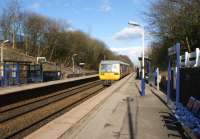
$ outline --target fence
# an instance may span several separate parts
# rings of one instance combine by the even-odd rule
[[[1,70],[0,68],[1,72],[0,70],[1,74],[1,79],[0,77],[1,81],[1,86],[7,86],[12,85],[19,84],[19,75],[18,77],[19,73],[18,75],[19,68],[18,64],[11,64],[5,63],[7,64],[1,64]]]
[[[5,62],[2,64],[0,64],[0,86],[8,86],[24,84],[29,83],[37,82],[41,82],[43,80],[42,77],[42,65],[32,65],[28,62]]]
[[[200,100],[199,89],[200,91],[200,56],[200,52],[199,48],[196,48],[196,51],[189,53],[190,52],[185,52],[185,55],[181,56],[180,57],[181,68],[180,69],[180,89],[181,93],[180,95],[180,99],[183,104],[186,104],[190,96],[196,97],[195,98]]]
[[[200,96],[199,92],[200,88],[200,67],[196,67],[194,68],[181,68],[180,71],[180,100],[183,104],[186,104],[190,97],[191,96],[192,96],[197,99],[200,100]]]
[[[181,103],[186,104],[190,96],[192,96],[196,98],[196,99],[200,99],[200,95],[198,93],[200,89],[199,85],[200,83],[200,53],[199,48],[196,48],[196,51],[189,53],[190,52],[185,52],[185,54],[181,56],[180,55],[180,46],[179,44],[175,46],[177,47],[172,47],[168,49],[169,55],[170,59],[169,57],[168,76],[168,98],[171,98],[171,96],[175,96],[176,102],[177,103],[179,103],[179,98]],[[174,55],[175,53],[177,58],[175,63],[176,63],[175,67],[174,67],[172,65],[173,62],[171,56]],[[171,68],[171,66],[173,67],[173,68]]]
[[[185,55],[181,56],[180,57],[180,61],[182,69],[183,68],[187,68],[200,67],[200,52],[199,48],[196,48],[196,51],[189,53],[190,52],[185,52]]]
[[[28,83],[32,83],[41,82],[43,81],[43,72],[42,65],[40,64],[35,64],[27,66],[29,67],[27,73],[27,77]]]

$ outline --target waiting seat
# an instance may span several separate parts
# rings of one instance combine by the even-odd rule
[[[184,106],[180,103],[177,106],[176,104],[176,108],[172,110],[173,114],[173,116],[171,116],[170,121],[168,118],[167,121],[169,122],[165,123],[165,126],[175,124],[180,124],[184,127],[186,127],[190,129],[196,136],[200,136],[200,101],[195,99],[194,97],[190,97],[187,104],[186,103],[186,107]],[[165,121],[165,120],[166,119],[162,120]]]

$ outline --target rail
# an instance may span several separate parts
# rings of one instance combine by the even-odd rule
[[[44,85],[39,87],[35,87],[31,89],[27,89],[19,91],[5,94],[0,96],[0,113],[1,111],[0,120],[0,125],[1,123],[0,130],[1,130],[0,134],[0,138],[21,138],[25,136],[38,128],[43,125],[50,120],[54,119],[65,111],[68,110],[78,104],[101,91],[104,87],[102,86],[101,82],[98,78],[98,76],[92,76],[89,78],[82,78],[78,80],[71,80],[71,81],[56,83],[58,84]]]

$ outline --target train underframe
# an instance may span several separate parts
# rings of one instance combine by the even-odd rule
[[[114,81],[110,80],[104,80],[103,83],[104,86],[108,86],[112,85],[112,82]]]

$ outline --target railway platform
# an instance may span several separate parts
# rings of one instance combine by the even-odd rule
[[[26,137],[26,139],[40,138],[41,139],[46,138],[77,139],[100,139],[104,138],[109,139],[124,139],[128,138],[133,139],[171,139],[184,138],[184,135],[182,135],[181,130],[177,127],[166,127],[161,117],[162,113],[170,113],[170,111],[163,101],[165,99],[165,95],[157,91],[151,87],[147,85],[146,88],[146,96],[142,97],[139,93],[138,87],[140,83],[139,80],[136,80],[133,74],[124,78],[91,98],[72,109],[63,115],[50,122]]]
[[[69,78],[61,80],[52,81],[39,83],[35,83],[23,85],[14,86],[4,87],[0,88],[0,96],[3,95],[10,94],[23,91],[36,89],[37,88],[47,87],[49,86],[61,84],[71,82],[80,80],[89,78],[93,77],[97,77],[98,75],[96,74],[94,75],[85,76],[81,77]]]

